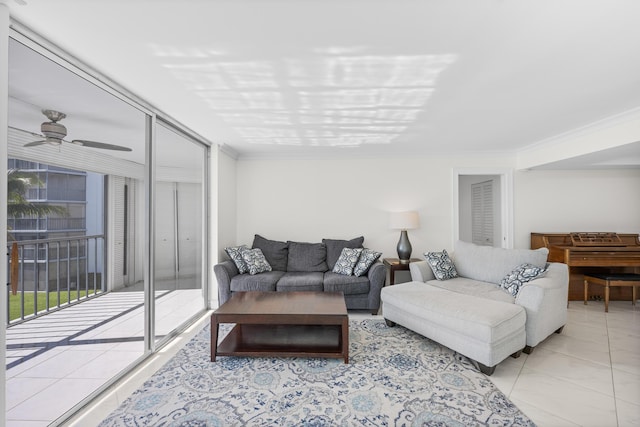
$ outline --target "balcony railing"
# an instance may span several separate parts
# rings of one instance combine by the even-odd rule
[[[7,325],[11,325],[99,295],[107,291],[104,279],[105,257],[105,243],[103,235],[92,235],[13,242],[9,242],[7,246],[9,277],[7,281],[8,305]]]
[[[64,218],[11,218],[7,219],[9,228],[16,231],[52,231],[75,230],[84,230],[86,227],[86,219],[82,217],[76,218],[62,217]]]

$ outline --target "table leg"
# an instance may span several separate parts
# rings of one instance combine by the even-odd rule
[[[349,363],[349,338],[348,317],[342,320],[341,333],[341,338],[342,352],[344,359],[344,363],[347,364]]]
[[[584,305],[587,305],[588,297],[588,282],[585,278],[584,283]]]
[[[632,305],[636,306],[637,293],[636,286],[632,286]]]
[[[212,314],[211,319],[211,362],[215,362],[216,360],[217,346],[219,327],[218,319],[216,314]]]
[[[608,312],[609,299],[610,295],[610,290],[609,283],[607,280],[607,283],[605,287],[605,312]]]

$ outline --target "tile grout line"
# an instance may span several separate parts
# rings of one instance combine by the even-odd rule
[[[613,370],[613,362],[611,352],[611,343],[609,331],[608,318],[608,313],[605,313],[605,324],[607,332],[607,341],[609,358],[611,369],[610,367],[612,385],[613,391],[613,395],[614,399],[613,400],[615,412],[616,421],[616,425],[619,427],[620,425],[618,414],[615,380]]]
[[[528,359],[528,355],[524,354],[525,359],[519,369],[515,380],[511,386],[508,394],[507,395],[508,398],[511,399],[511,395],[516,385],[519,380],[525,365]]]

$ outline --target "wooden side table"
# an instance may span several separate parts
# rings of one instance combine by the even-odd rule
[[[389,269],[390,275],[390,286],[395,284],[395,271],[409,270],[409,264],[412,262],[422,261],[418,258],[411,258],[409,263],[404,264],[400,263],[399,258],[383,258],[383,264]]]

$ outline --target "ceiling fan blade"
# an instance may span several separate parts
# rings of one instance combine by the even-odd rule
[[[25,147],[30,147],[42,145],[47,143],[50,141],[44,140],[38,140],[40,141],[35,141],[22,145]]]
[[[45,136],[41,134],[33,132],[15,127],[11,126],[8,126],[8,128],[13,130],[18,131],[22,133],[28,134],[35,137],[41,138],[45,138]]]
[[[132,149],[127,147],[117,145],[98,142],[94,141],[84,140],[73,140],[72,143],[83,146],[88,147],[111,150],[122,151],[132,151]]]

